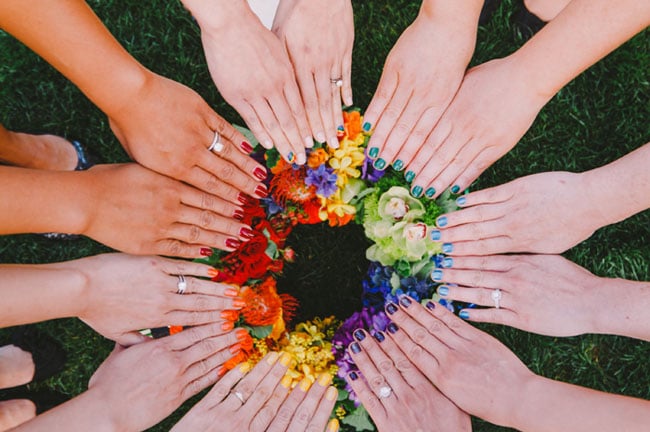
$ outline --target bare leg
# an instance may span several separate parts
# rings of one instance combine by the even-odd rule
[[[548,22],[555,18],[572,0],[524,0],[524,3],[527,9],[543,21]]]
[[[6,431],[15,427],[35,417],[36,415],[36,408],[32,401],[24,399],[1,401],[0,404],[0,432]]]
[[[13,345],[0,346],[0,388],[6,388],[13,387],[25,384],[31,381],[35,372],[35,366],[33,362],[31,353],[24,351]]]
[[[63,138],[52,135],[33,135],[9,131],[0,124],[0,161],[7,164],[27,168],[51,170],[70,171],[74,170],[77,164],[77,155],[75,150],[72,145]]]

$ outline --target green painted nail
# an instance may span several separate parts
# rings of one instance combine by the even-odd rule
[[[379,170],[383,170],[386,166],[386,163],[384,159],[380,158],[376,160],[374,164],[374,167]]]
[[[377,147],[373,147],[371,148],[370,148],[368,153],[369,157],[374,159],[375,158],[378,156],[379,150]]]
[[[371,124],[367,122],[365,122],[362,127],[364,128],[362,129],[366,132],[370,131],[371,127]]]
[[[404,163],[399,159],[393,163],[393,168],[397,171],[401,171],[404,167]]]
[[[431,187],[426,190],[425,195],[427,198],[431,198],[435,195],[436,191],[435,188]]]
[[[410,183],[414,180],[415,176],[415,173],[412,171],[407,171],[405,175],[405,180],[409,183]]]
[[[423,189],[421,186],[415,186],[412,190],[412,195],[417,198],[418,198],[422,195]]]
[[[458,185],[454,185],[451,189],[451,192],[455,194],[456,194],[460,191],[460,187]]]

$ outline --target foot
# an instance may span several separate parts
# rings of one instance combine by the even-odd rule
[[[30,352],[25,351],[14,345],[5,345],[0,348],[0,388],[8,388],[22,385],[30,382],[34,376],[35,370],[35,365]]]
[[[527,10],[544,22],[548,22],[552,20],[569,4],[571,0],[524,0],[524,4]]]
[[[15,399],[17,400],[0,401],[0,432],[9,430],[35,417],[36,415],[36,406],[30,400],[24,399]]]

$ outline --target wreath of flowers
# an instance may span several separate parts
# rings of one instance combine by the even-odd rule
[[[437,284],[429,276],[432,270],[443,265],[442,245],[428,239],[437,217],[444,212],[456,210],[455,196],[448,191],[436,200],[412,198],[402,174],[390,168],[384,171],[375,169],[365,152],[370,133],[363,130],[361,112],[353,110],[344,112],[344,128],[338,131],[339,147],[335,149],[317,144],[309,150],[307,163],[303,167],[288,163],[274,150],[265,150],[258,146],[253,156],[268,167],[271,173],[266,181],[270,195],[262,200],[250,199],[244,206],[244,223],[252,227],[256,235],[234,252],[214,251],[213,256],[200,260],[219,270],[213,281],[241,286],[240,293],[246,304],[240,311],[226,311],[225,316],[237,326],[248,330],[239,350],[225,365],[227,371],[243,361],[254,365],[269,351],[289,352],[293,359],[287,372],[295,385],[305,378],[314,383],[324,371],[332,374],[339,393],[335,414],[343,424],[358,430],[375,430],[366,411],[358,402],[345,380],[346,375],[356,368],[347,350],[356,329],[362,328],[370,332],[385,331],[389,320],[384,311],[384,304],[406,294],[419,301],[432,299],[454,310],[452,303],[438,297],[436,293]],[[366,251],[370,266],[362,287],[362,309],[342,322],[333,316],[314,319],[289,327],[299,302],[290,294],[277,292],[276,278],[283,270],[285,262],[293,262],[295,251],[286,246],[286,239],[297,224],[315,224],[325,222],[333,227],[342,226],[352,222],[362,224],[366,235],[373,243]],[[254,142],[248,131],[242,130]]]

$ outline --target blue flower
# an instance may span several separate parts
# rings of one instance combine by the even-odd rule
[[[307,168],[305,183],[308,186],[314,186],[317,188],[316,193],[326,198],[330,197],[336,192],[337,188],[336,182],[337,180],[337,176],[332,168],[327,167],[324,163],[316,169]]]
[[[386,172],[386,170],[378,170],[374,168],[373,164],[373,160],[368,157],[366,148],[366,156],[363,164],[361,168],[361,179],[370,181],[374,183],[381,179]]]

